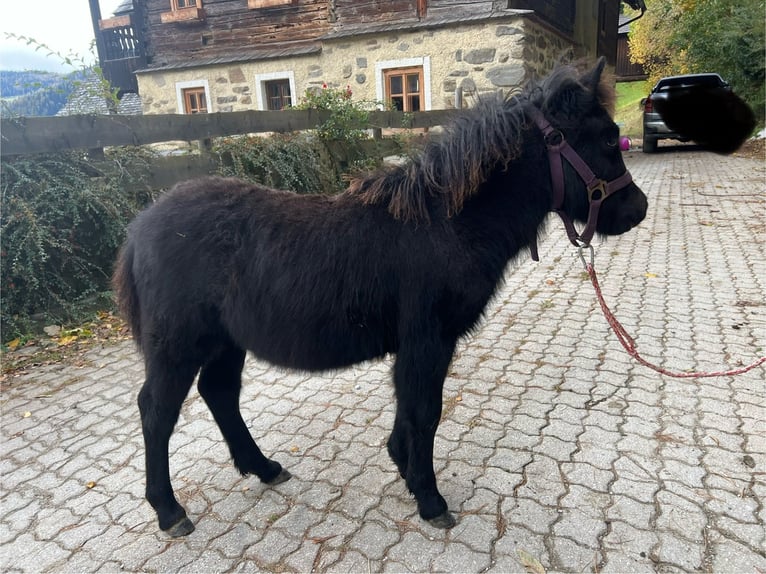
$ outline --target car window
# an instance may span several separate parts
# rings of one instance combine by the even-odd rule
[[[677,77],[661,79],[658,83],[654,91],[665,91],[671,88],[675,87],[693,85],[697,86],[716,87],[724,84],[719,76],[715,75],[705,75],[703,76],[681,77]]]

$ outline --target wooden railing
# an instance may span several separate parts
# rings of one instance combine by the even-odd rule
[[[301,131],[315,128],[327,120],[330,112],[306,110],[286,110],[282,111],[250,111],[187,115],[165,114],[134,116],[112,115],[81,115],[54,117],[5,118],[0,121],[0,153],[3,157],[79,149],[100,149],[111,146],[142,145],[172,141],[203,141],[215,137],[257,133]],[[371,111],[367,124],[353,127],[370,129],[379,136],[381,130],[401,128],[425,128],[445,124],[456,110],[438,110],[406,114],[395,111]]]

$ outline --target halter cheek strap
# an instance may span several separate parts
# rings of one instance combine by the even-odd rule
[[[543,134],[548,152],[552,183],[553,195],[551,210],[559,215],[565,227],[567,235],[571,243],[576,246],[589,245],[596,230],[599,210],[603,200],[616,191],[623,188],[632,182],[632,177],[628,171],[617,178],[608,182],[597,177],[585,162],[569,144],[561,131],[553,127],[538,108],[530,107],[530,116]],[[586,225],[582,232],[578,233],[571,218],[563,209],[565,196],[563,162],[564,158],[573,167],[585,184],[588,193],[589,209]],[[540,261],[535,238],[530,243],[531,258],[535,261]]]

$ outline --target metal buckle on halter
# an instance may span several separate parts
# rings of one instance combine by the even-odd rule
[[[565,138],[562,131],[553,127],[549,132],[544,135],[544,139],[547,147],[555,149],[561,147],[565,142]]]
[[[601,179],[597,179],[594,183],[587,187],[588,196],[589,202],[599,202],[606,198],[607,194],[607,182]]]

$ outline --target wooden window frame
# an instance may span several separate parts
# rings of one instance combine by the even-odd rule
[[[202,0],[170,0],[170,11],[161,13],[160,16],[161,23],[167,23],[204,20],[205,14],[202,4]],[[189,2],[195,2],[191,6]]]
[[[267,8],[292,4],[294,0],[248,0],[248,9],[258,9]]]
[[[184,105],[184,114],[208,113],[207,95],[204,87],[191,87],[182,89],[182,93]],[[194,96],[202,98],[204,107],[194,105],[192,99]]]
[[[297,91],[294,71],[289,71],[268,72],[255,74],[254,81],[256,96],[256,106],[258,110],[265,111],[269,110],[269,97],[267,89],[268,82],[277,81],[286,81],[289,85],[291,106],[297,104]]]
[[[265,109],[271,111],[279,111],[293,106],[293,98],[289,78],[277,78],[275,79],[267,80],[263,82],[263,87],[265,99]],[[280,87],[280,92],[278,96],[275,97],[279,99],[279,107],[272,107],[272,100],[275,99],[269,92],[269,87],[276,85]],[[285,95],[283,89],[286,84],[287,90],[287,95]]]
[[[385,101],[391,103],[393,96],[391,86],[391,80],[395,77],[402,77],[402,111],[406,112],[421,111],[425,110],[425,76],[423,66],[411,66],[413,67],[394,68],[390,68],[383,70]],[[407,90],[407,82],[406,77],[414,74],[418,74],[418,92]],[[417,111],[412,109],[412,97],[416,95],[419,103]]]
[[[212,109],[213,105],[208,80],[196,80],[179,82],[175,83],[177,102],[177,113],[181,114],[200,113],[211,113],[215,110]],[[204,111],[190,112],[188,99],[188,95],[195,92],[200,93],[204,93],[205,103],[205,107]]]
[[[432,81],[431,66],[431,60],[430,56],[417,57],[388,60],[380,60],[375,63],[375,99],[379,102],[387,101],[385,73],[389,70],[396,69],[422,67],[423,72],[422,81],[424,99],[421,103],[421,110],[428,111],[432,109],[432,92],[431,85]]]

